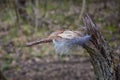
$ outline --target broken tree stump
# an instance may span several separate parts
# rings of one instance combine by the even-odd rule
[[[120,62],[116,64],[114,61],[115,53],[114,55],[113,49],[112,49],[104,38],[99,29],[89,16],[90,15],[86,15],[83,19],[84,27],[85,25],[85,31],[84,29],[85,34],[91,35],[91,37],[90,44],[87,44],[83,46],[87,51],[89,54],[91,58],[91,62],[94,68],[94,72],[96,76],[96,80],[120,80],[120,65],[119,67]]]

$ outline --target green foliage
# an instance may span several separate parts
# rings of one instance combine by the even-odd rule
[[[116,26],[112,25],[113,26],[106,26],[106,28],[107,30],[112,32],[112,33],[116,31]]]
[[[12,29],[8,31],[8,35],[3,38],[4,43],[6,43],[11,40],[17,37],[18,35],[18,31],[17,27],[12,27]]]
[[[31,34],[32,32],[33,27],[32,26],[28,24],[24,24],[23,26],[22,24],[22,28],[21,26],[23,34],[26,35],[26,36]]]
[[[8,70],[11,66],[11,63],[13,59],[11,55],[6,55],[5,59],[4,57],[4,62],[1,67],[1,70],[6,71],[4,70]]]
[[[9,70],[11,66],[9,65],[11,64],[5,63],[1,66],[1,70],[4,71]]]
[[[6,11],[3,15],[2,17],[1,15],[1,20],[5,21],[11,18],[10,13],[9,15],[9,10],[7,13]]]
[[[102,32],[104,33],[106,38],[109,39],[111,38],[112,34],[114,34],[115,33],[117,29],[116,26],[112,25],[113,26],[106,26],[102,28]]]
[[[5,59],[6,63],[11,63],[13,59],[11,55],[12,54],[7,54],[9,55],[6,55]]]

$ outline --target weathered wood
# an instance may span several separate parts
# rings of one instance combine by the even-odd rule
[[[84,47],[88,52],[91,58],[91,62],[94,68],[94,71],[96,76],[96,80],[119,80],[119,78],[118,78],[120,75],[120,71],[117,70],[120,70],[120,67],[116,66],[113,65],[117,65],[114,62],[114,58],[113,51],[110,46],[109,46],[107,42],[104,38],[99,29],[88,15],[87,15],[83,18],[83,22],[85,26],[86,31],[85,29],[85,32],[86,34],[91,35],[91,40],[89,44],[84,45]]]

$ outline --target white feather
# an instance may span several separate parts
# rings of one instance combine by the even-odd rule
[[[54,39],[53,42],[56,53],[59,53],[60,55],[64,54],[68,54],[71,50],[75,50],[81,47],[82,46],[84,46],[82,45],[88,43],[91,37],[92,36],[86,35],[86,36],[77,38],[69,39],[60,39],[58,40]]]

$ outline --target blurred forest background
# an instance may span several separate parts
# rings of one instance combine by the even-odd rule
[[[85,52],[87,51],[82,50],[73,54],[64,57],[60,57],[56,55],[52,44],[47,44],[39,45],[31,47],[25,47],[25,44],[28,42],[46,37],[52,32],[58,30],[78,30],[79,32],[81,25],[82,27],[82,17],[88,12],[91,16],[95,21],[95,22],[100,28],[102,32],[114,50],[115,52],[120,54],[120,0],[0,0],[0,68],[3,72],[6,77],[10,80],[49,80],[62,80],[94,80],[94,76],[93,69],[89,61],[89,55]]]

